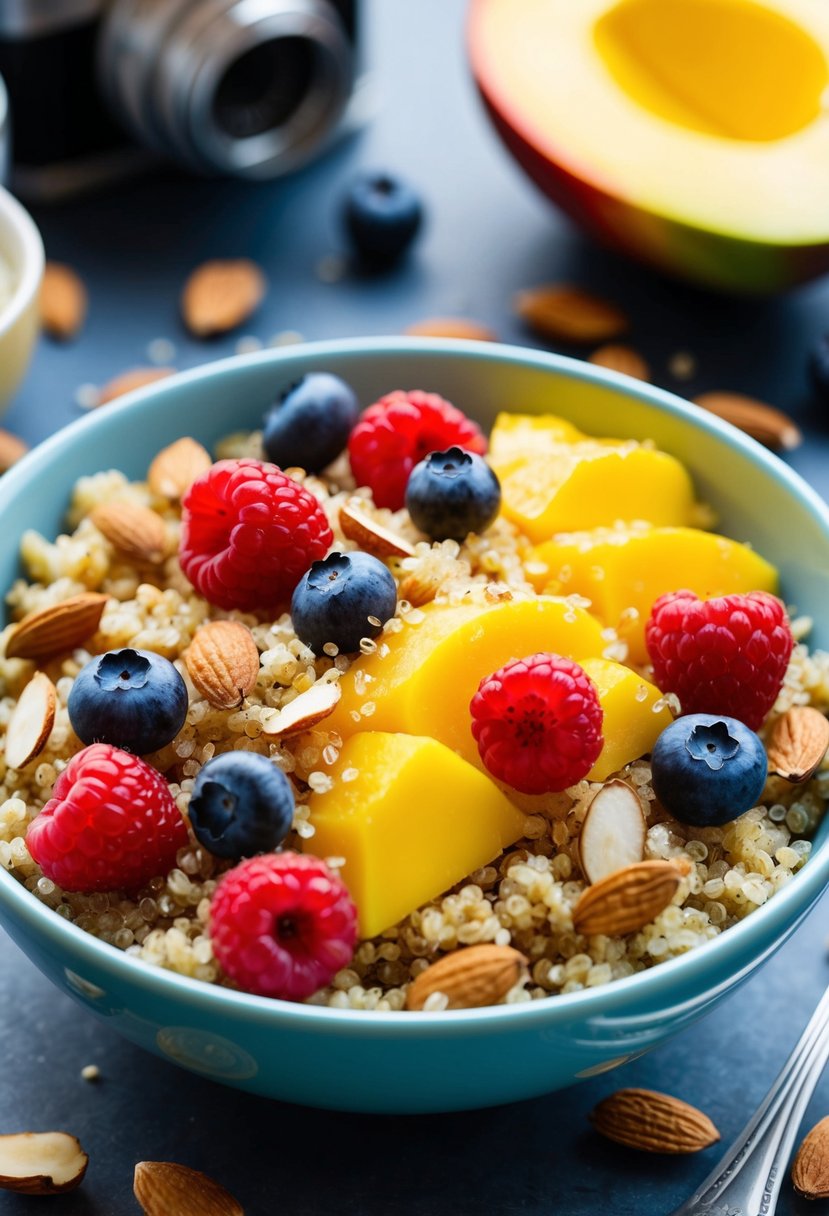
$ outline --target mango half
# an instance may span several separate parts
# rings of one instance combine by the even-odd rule
[[[829,80],[829,8],[816,0],[523,0],[518,20],[514,0],[473,0],[467,34],[472,68],[485,103],[501,137],[527,173],[568,215],[606,243],[670,272],[722,290],[773,292],[822,273],[829,267],[829,158],[826,154],[825,93]]]

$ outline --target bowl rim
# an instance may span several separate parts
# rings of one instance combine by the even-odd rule
[[[31,216],[9,191],[0,186],[0,224],[6,223],[17,239],[22,252],[20,273],[10,300],[0,312],[0,339],[4,336],[16,323],[32,302],[39,290],[45,266],[45,250],[40,232]]]
[[[336,1009],[250,994],[194,979],[132,957],[57,915],[0,866],[0,902],[38,938],[47,937],[55,950],[84,954],[97,972],[104,970],[128,985],[137,984],[162,998],[246,1021],[266,1022],[308,1032],[369,1036],[381,1030],[392,1037],[420,1037],[426,1026],[438,1028],[443,1038],[475,1029],[476,1033],[504,1031],[513,1025],[532,1026],[605,1014],[627,1004],[632,994],[645,998],[662,992],[669,997],[678,972],[688,982],[703,980],[710,958],[727,967],[729,957],[744,955],[743,942],[754,937],[771,943],[761,950],[757,941],[751,958],[711,991],[733,986],[782,943],[816,901],[829,880],[829,839],[786,885],[736,925],[686,953],[598,987],[515,1004],[439,1012],[421,1012]],[[134,391],[108,406],[105,412],[89,414],[69,424],[31,450],[0,481],[0,514],[62,448],[139,411],[150,400],[176,393],[181,386],[233,375],[241,366],[290,364],[294,360],[365,359],[375,355],[447,355],[540,369],[579,381],[600,384],[679,419],[693,429],[708,433],[736,450],[785,488],[819,523],[829,545],[829,506],[801,476],[754,440],[712,414],[704,414],[673,393],[574,358],[518,346],[467,340],[382,336],[318,341],[230,357],[197,367]]]

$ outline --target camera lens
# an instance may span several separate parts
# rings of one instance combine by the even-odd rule
[[[229,67],[216,89],[213,111],[217,127],[232,139],[244,139],[259,135],[282,125],[296,112],[311,89],[314,71],[314,45],[306,39],[294,36],[271,41],[249,51]]]

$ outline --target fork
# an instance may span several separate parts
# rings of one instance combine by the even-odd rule
[[[692,1197],[673,1212],[669,1216],[771,1216],[775,1212],[783,1179],[802,1116],[829,1056],[829,989],[826,990],[798,1042],[757,1111]]]

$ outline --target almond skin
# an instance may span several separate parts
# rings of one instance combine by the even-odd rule
[[[229,710],[238,707],[255,686],[260,666],[258,649],[249,628],[238,622],[228,621],[213,621],[198,629],[184,657],[192,682],[203,697],[216,707]]]
[[[820,764],[829,748],[829,720],[815,708],[807,706],[794,706],[778,718],[773,727],[767,745],[769,771],[793,783],[803,783],[812,776]]]
[[[535,333],[553,342],[578,343],[594,343],[607,342],[625,333],[629,327],[628,317],[616,305],[579,288],[564,284],[550,284],[520,292],[514,299],[514,310]]]
[[[22,619],[11,635],[6,646],[6,658],[39,659],[75,648],[96,632],[109,596],[97,593],[84,593],[31,613]]]
[[[710,1146],[721,1138],[714,1124],[705,1114],[694,1107],[672,1096],[645,1089],[630,1088],[620,1090],[601,1101],[590,1115],[590,1121],[597,1132],[610,1139],[631,1148],[653,1153],[678,1154],[694,1153]]]
[[[409,1010],[421,1010],[429,996],[437,992],[443,993],[448,999],[447,1009],[471,1008],[492,1005],[500,1001],[518,981],[527,960],[521,953],[511,947],[484,944],[468,947],[444,956],[421,973],[408,988],[405,1007]]]
[[[650,370],[644,358],[634,348],[621,344],[606,344],[595,351],[589,358],[589,362],[646,382],[650,380]]]
[[[794,1187],[798,1193],[810,1200],[829,1198],[829,1115],[818,1122],[803,1139],[798,1149],[792,1165],[791,1176]]]
[[[747,395],[731,392],[713,391],[698,395],[693,400],[695,404],[737,427],[772,450],[792,450],[802,443],[802,433],[793,419],[778,409]]]
[[[492,329],[476,321],[458,317],[436,317],[422,320],[409,325],[404,331],[407,335],[416,336],[455,338],[460,339],[483,341],[497,341],[497,336]]]
[[[175,374],[175,369],[168,367],[136,367],[124,371],[107,382],[100,390],[98,400],[98,406],[102,406],[126,394],[169,377]]]
[[[255,262],[245,259],[208,261],[196,269],[187,280],[181,298],[182,315],[188,329],[197,337],[208,337],[232,330],[251,316],[264,297],[266,286],[264,274]]]
[[[689,864],[683,861],[647,860],[623,867],[585,889],[572,912],[575,931],[589,937],[600,934],[615,937],[634,932],[651,922],[671,901],[684,874],[689,872]]]
[[[196,479],[209,469],[213,462],[211,456],[202,445],[190,437],[183,437],[158,453],[149,467],[147,478],[151,490],[159,496],[175,501],[180,500]]]
[[[167,547],[167,531],[161,518],[149,508],[127,501],[115,500],[97,505],[88,516],[102,534],[121,552],[142,561],[158,562],[164,557]]]
[[[86,316],[88,303],[86,289],[79,275],[68,265],[51,261],[46,263],[40,293],[40,313],[42,329],[50,336],[61,341],[68,341],[80,332]]]
[[[173,1163],[144,1161],[136,1164],[134,1174],[134,1193],[146,1216],[244,1216],[243,1208],[228,1190],[200,1171]]]

